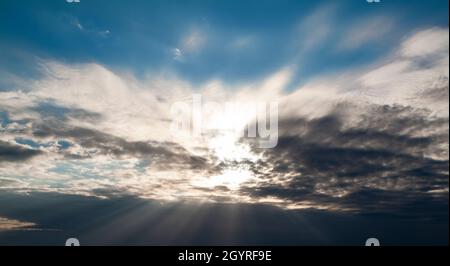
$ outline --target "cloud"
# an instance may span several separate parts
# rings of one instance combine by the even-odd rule
[[[12,219],[11,219],[0,217],[0,233],[1,231],[20,230],[26,230],[34,227],[35,225],[34,223],[28,222],[24,222]]]
[[[195,54],[201,51],[201,50],[205,45],[207,41],[207,39],[206,34],[198,29],[193,28],[195,29],[190,30],[190,32],[182,38],[177,47],[173,49],[173,58],[177,60],[182,60],[187,56]]]
[[[309,15],[301,20],[298,27],[296,34],[298,35],[298,40],[301,53],[305,52],[316,47],[321,44],[323,44],[326,39],[329,38],[332,31],[333,25],[333,18],[335,17],[337,10],[337,6],[333,4],[329,4],[327,5],[321,6]]]
[[[192,30],[182,41],[182,47],[184,51],[188,52],[192,52],[196,51],[202,47],[205,43],[206,41],[206,37],[203,33],[198,30]]]
[[[300,119],[280,122],[280,131],[285,133],[280,137],[278,147],[265,152],[265,163],[254,169],[260,183],[243,188],[244,192],[249,194],[251,198],[266,197],[283,198],[285,207],[308,207],[312,204],[319,208],[345,210],[363,212],[394,212],[402,205],[414,204],[418,199],[431,199],[442,203],[449,199],[445,190],[448,186],[448,153],[444,147],[438,145],[448,142],[448,132],[444,131],[427,137],[414,137],[414,131],[418,129],[438,127],[448,125],[448,119],[429,120],[408,109],[406,118],[398,114],[403,112],[392,108],[381,107],[367,115],[363,121],[349,128],[344,127],[340,116],[331,116],[310,120]],[[357,200],[352,198],[363,191],[367,193],[388,194],[392,198],[399,197],[392,201],[380,201],[370,196]],[[435,189],[445,191],[440,194],[431,195]],[[429,158],[430,153],[440,159]]]
[[[189,154],[184,148],[176,143],[166,142],[144,141],[127,141],[123,139],[106,133],[84,128],[65,126],[59,122],[57,123],[47,123],[43,125],[36,125],[33,129],[33,136],[41,138],[45,138],[52,137],[58,139],[69,139],[86,150],[92,151],[84,154],[70,154],[71,148],[67,149],[68,155],[74,158],[92,157],[98,155],[110,155],[118,157],[151,158],[153,164],[163,169],[167,169],[175,166],[180,167],[184,164],[189,168],[206,167],[206,159]]]
[[[409,57],[423,57],[432,56],[438,54],[448,54],[449,40],[449,30],[441,28],[432,28],[430,29],[424,30],[417,33],[412,36],[403,43],[400,52],[402,56]]]
[[[435,52],[433,57],[426,57],[426,66],[416,59],[406,58],[400,53],[395,53],[382,61],[362,69],[321,78],[306,84],[282,99],[279,128],[280,139],[277,147],[263,152],[264,156],[252,170],[257,177],[254,184],[243,184],[240,191],[256,201],[263,199],[283,199],[278,204],[288,208],[318,208],[364,212],[394,212],[403,208],[413,208],[416,203],[443,205],[448,201],[448,59],[448,52],[445,42],[441,42],[441,46],[432,48]],[[425,32],[416,32],[400,46],[399,52],[412,40],[427,38]],[[440,38],[446,38],[448,30],[440,30]],[[391,200],[383,201],[383,195]],[[423,57],[419,54],[413,58]]]
[[[78,18],[73,16],[67,16],[67,15],[62,18],[67,19],[65,20],[69,21],[69,24],[74,27],[81,31],[83,31],[85,30],[83,26],[80,22]]]
[[[181,58],[183,55],[183,53],[180,48],[176,48],[174,49],[173,50],[173,58],[176,59],[181,59]]]
[[[424,40],[448,38],[448,29],[434,29],[415,33],[400,43],[396,52],[373,64],[317,78],[292,91],[285,89],[293,83],[294,67],[285,66],[262,78],[244,84],[230,85],[217,78],[196,86],[176,77],[152,75],[140,80],[128,73],[113,71],[98,64],[65,64],[49,61],[43,63],[43,77],[27,83],[22,91],[0,92],[1,110],[8,115],[1,123],[1,143],[6,151],[0,174],[4,180],[21,180],[17,183],[6,182],[5,187],[19,191],[48,191],[104,197],[115,195],[132,195],[160,200],[192,200],[257,203],[263,202],[287,208],[312,208],[361,212],[365,210],[393,212],[399,208],[413,208],[415,200],[423,204],[443,204],[448,194],[448,52],[444,41],[427,49],[418,48]],[[279,144],[275,149],[263,150],[254,147],[251,139],[235,139],[219,142],[219,147],[210,144],[219,136],[212,134],[198,140],[175,138],[170,132],[171,104],[178,101],[191,103],[193,94],[202,94],[203,100],[216,102],[279,101]],[[223,149],[240,156],[230,157],[220,153]],[[238,114],[234,120],[244,122],[250,119]],[[36,143],[37,148],[32,151],[27,143]],[[235,177],[235,181],[213,182]],[[390,198],[390,202],[382,201],[383,194]],[[57,143],[71,143],[64,149]],[[376,205],[367,195],[375,195]],[[204,119],[216,119],[207,115]]]
[[[376,46],[380,42],[384,41],[394,28],[394,21],[390,17],[380,16],[375,17],[365,18],[361,21],[353,21],[350,27],[346,29],[345,33],[341,37],[341,41],[337,45],[337,49],[340,51],[353,51],[364,46]]]
[[[91,35],[92,36],[96,36],[105,38],[109,36],[112,32],[108,29],[101,30],[94,28],[96,27],[87,27],[81,23],[79,19],[75,16],[65,15],[63,19],[68,21],[71,26],[75,28],[79,31],[85,34]]]
[[[254,36],[250,35],[246,35],[244,36],[240,36],[235,38],[231,43],[231,47],[234,49],[241,50],[239,49],[244,49],[248,48],[255,43],[257,38]]]
[[[25,161],[31,158],[40,154],[41,154],[41,151],[37,150],[29,149],[24,148],[20,146],[11,144],[6,142],[0,141],[0,162],[5,161]]]

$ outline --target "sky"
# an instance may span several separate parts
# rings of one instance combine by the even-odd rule
[[[33,1],[0,0],[0,245],[60,245],[69,237],[78,237],[82,243],[94,245],[242,244],[339,245],[362,245],[368,237],[378,237],[381,243],[395,245],[448,244],[449,148],[449,51],[448,0],[423,1],[383,0],[375,4],[362,0],[290,1],[286,0],[204,1],[82,0],[75,4],[62,0]],[[254,114],[235,108],[227,115],[204,107],[200,136],[184,135],[172,127],[179,118],[194,117],[195,111],[174,112],[174,106],[195,107],[195,99],[200,96],[203,103],[277,103],[276,144],[272,147],[262,147],[256,138],[235,135],[222,128],[231,125],[243,129],[264,111]]]

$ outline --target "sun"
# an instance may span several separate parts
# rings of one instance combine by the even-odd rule
[[[205,181],[205,185],[209,187],[213,187],[224,186],[231,190],[235,190],[239,188],[244,182],[247,182],[253,178],[253,175],[249,170],[245,169],[228,169],[230,170],[225,170],[222,174],[213,176],[209,178],[209,179]]]
[[[212,137],[209,141],[209,148],[212,153],[216,157],[217,163],[221,163],[225,166],[220,174],[211,176],[204,180],[204,185],[208,187],[215,187],[219,186],[226,187],[231,190],[235,190],[239,188],[241,184],[250,181],[254,176],[252,172],[249,169],[248,163],[255,163],[259,158],[259,156],[252,152],[249,146],[244,143],[239,143],[239,137],[231,133],[224,133]]]
[[[232,133],[223,133],[215,136],[210,139],[208,144],[209,148],[217,159],[222,162],[228,162],[256,161],[259,157],[253,153],[248,145],[243,143],[239,143],[239,137]]]

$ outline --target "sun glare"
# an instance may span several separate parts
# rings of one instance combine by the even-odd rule
[[[238,142],[238,137],[231,133],[227,134],[222,134],[211,138],[209,142],[209,147],[219,161],[233,161],[240,162],[246,160],[252,161],[253,162],[257,160],[258,156],[251,151],[249,146]]]
[[[225,171],[222,174],[210,177],[205,183],[208,187],[226,186],[229,189],[234,190],[238,188],[243,183],[249,181],[253,177],[252,173],[248,170],[244,169],[231,169]]]
[[[235,190],[239,188],[242,183],[250,181],[254,176],[252,172],[248,169],[248,165],[239,164],[238,168],[235,163],[241,163],[244,161],[255,162],[259,159],[258,155],[252,152],[249,146],[243,143],[239,143],[239,138],[233,134],[222,134],[211,137],[208,143],[209,150],[213,153],[217,160],[217,163],[223,163],[225,166],[221,173],[217,175],[203,177],[195,181],[196,185],[203,187],[213,188],[216,187],[225,187],[231,190]]]

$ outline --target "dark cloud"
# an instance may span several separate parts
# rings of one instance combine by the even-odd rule
[[[261,181],[258,186],[242,187],[241,192],[254,198],[271,197],[282,199],[288,204],[306,204],[319,207],[365,212],[402,212],[419,204],[425,205],[429,204],[430,208],[438,213],[426,212],[430,215],[438,215],[447,214],[448,196],[448,174],[449,170],[448,157],[448,119],[432,117],[426,110],[416,110],[408,107],[396,106],[372,106],[359,122],[349,125],[344,122],[343,112],[339,109],[331,115],[317,119],[309,120],[302,118],[280,120],[280,138],[276,148],[263,151],[264,159],[251,168]]]
[[[143,141],[128,141],[122,138],[114,136],[110,134],[91,129],[67,126],[63,123],[51,122],[53,123],[39,124],[33,127],[33,135],[39,138],[52,137],[68,139],[86,149],[91,149],[91,154],[85,155],[89,157],[100,154],[117,156],[118,157],[129,156],[149,159],[151,165],[160,168],[170,168],[175,165],[188,167],[193,169],[204,168],[207,166],[207,160],[202,157],[191,155],[188,151],[178,144],[171,142]],[[66,154],[74,158],[83,158],[82,156],[70,154]]]
[[[29,159],[42,153],[42,151],[38,150],[28,149],[18,145],[13,145],[9,143],[2,141],[0,141],[0,162],[5,161],[14,162],[25,161]]]
[[[204,169],[208,168],[208,159],[190,154],[187,150],[177,143],[171,142],[145,141],[128,141],[122,138],[98,130],[71,126],[67,124],[70,119],[77,119],[87,122],[94,123],[102,118],[100,114],[82,109],[62,106],[50,101],[40,103],[35,107],[29,109],[28,111],[38,112],[42,116],[42,121],[34,120],[30,119],[21,121],[9,120],[7,112],[2,112],[2,123],[8,124],[13,123],[27,124],[28,123],[33,125],[31,131],[27,128],[20,131],[7,129],[9,134],[21,133],[22,134],[29,134],[38,139],[50,137],[69,140],[74,144],[80,145],[87,153],[71,153],[69,149],[61,151],[67,158],[76,159],[90,158],[96,155],[110,155],[118,157],[124,157],[128,156],[149,160],[147,166],[151,166],[160,169],[171,169],[175,167],[195,169]],[[24,157],[30,157],[42,153],[38,151],[19,149],[21,147],[17,147],[17,153],[22,152]],[[13,150],[5,150],[4,154],[1,158],[12,160]],[[6,156],[6,152],[12,154]]]

